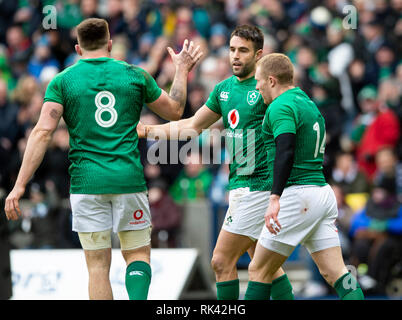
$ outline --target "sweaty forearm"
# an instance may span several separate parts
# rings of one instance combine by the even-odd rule
[[[187,140],[196,136],[200,133],[195,127],[194,129],[192,118],[184,119],[178,121],[174,121],[161,125],[144,125],[145,135],[146,138],[161,140]]]
[[[170,90],[169,93],[170,98],[174,101],[175,101],[176,106],[179,110],[183,111],[186,103],[187,95],[187,81],[188,71],[183,68],[178,67],[176,70],[175,76]]]
[[[46,152],[47,148],[52,136],[50,132],[47,130],[36,129],[34,128],[29,137],[27,143],[26,149],[23,158],[22,164],[15,184],[20,186],[25,187],[41,163]]]

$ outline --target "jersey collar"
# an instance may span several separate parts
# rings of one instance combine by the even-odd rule
[[[244,80],[240,81],[239,80],[237,77],[238,76],[233,75],[234,79],[235,79],[235,83],[244,85],[251,84],[254,82],[255,82],[255,80],[254,76],[248,78]]]

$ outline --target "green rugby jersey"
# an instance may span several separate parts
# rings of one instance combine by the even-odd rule
[[[267,107],[259,93],[256,89],[256,81],[254,77],[241,81],[235,76],[233,76],[216,85],[205,105],[222,116],[226,137],[226,148],[230,157],[229,168],[230,168],[229,179],[229,189],[234,189],[242,187],[249,187],[251,191],[265,191],[270,190],[272,186],[269,182],[268,178],[269,174],[266,155],[264,151],[264,145],[261,125]]]
[[[154,80],[144,69],[107,57],[92,59],[82,59],[56,76],[50,83],[47,88],[44,101],[52,101],[62,104],[64,108],[63,117],[67,125],[70,136],[70,146],[69,157],[71,164],[69,171],[71,178],[70,192],[74,194],[114,194],[140,192],[146,190],[146,185],[138,147],[138,137],[136,130],[143,104],[153,102],[160,96],[162,92]]]
[[[293,185],[325,185],[326,183],[322,169],[323,158],[325,149],[325,121],[315,104],[299,87],[288,90],[279,96],[268,106],[263,123],[262,128],[268,161],[268,166],[271,173],[273,169],[276,149],[274,141],[278,135],[285,133],[291,133],[296,134],[296,140],[294,162],[286,187]],[[270,178],[272,181],[273,177],[271,174]]]

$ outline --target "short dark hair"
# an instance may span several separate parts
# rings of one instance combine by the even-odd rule
[[[264,41],[264,36],[262,32],[258,27],[250,25],[240,25],[235,28],[235,30],[231,33],[230,40],[233,36],[237,36],[244,39],[249,40],[253,42],[255,51],[262,49],[263,49]]]
[[[77,36],[79,45],[84,49],[90,51],[99,49],[105,46],[108,42],[110,38],[109,29],[107,21],[103,19],[93,18],[89,18],[81,22],[77,27]]]

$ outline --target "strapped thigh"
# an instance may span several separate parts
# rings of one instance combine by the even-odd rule
[[[96,250],[110,248],[112,247],[111,242],[111,229],[103,231],[95,232],[78,232],[79,238],[83,249],[86,250]]]
[[[131,250],[139,248],[145,246],[149,245],[151,241],[151,232],[152,228],[151,227],[147,227],[147,228],[139,230],[130,230],[117,232],[120,240],[121,250]]]

